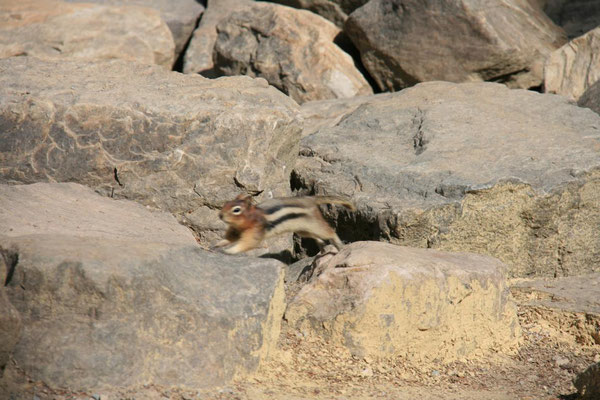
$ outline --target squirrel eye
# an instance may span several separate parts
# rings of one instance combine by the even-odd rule
[[[240,206],[237,206],[232,208],[232,213],[235,215],[239,215],[241,213],[242,209]]]

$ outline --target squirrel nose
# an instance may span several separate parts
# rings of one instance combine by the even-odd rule
[[[219,211],[219,215],[218,213],[220,219],[222,220],[223,218],[223,212],[221,211]]]

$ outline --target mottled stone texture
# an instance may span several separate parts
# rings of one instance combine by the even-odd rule
[[[299,103],[307,101],[331,98],[344,98],[373,93],[372,89],[355,66],[351,57],[334,44],[334,39],[341,32],[335,25],[321,17],[310,12],[268,3],[255,3],[246,9],[232,13],[217,25],[218,35],[214,50],[215,69],[221,75],[245,75],[263,77],[270,83]]]
[[[253,0],[213,0],[208,2],[207,8],[203,14],[197,29],[195,29],[184,56],[183,73],[197,73],[210,78],[214,78],[220,75],[214,70],[213,52],[215,43],[217,39],[216,25],[234,11],[242,11],[246,5],[253,4]]]
[[[289,175],[297,154],[300,123],[295,102],[269,86],[264,80],[239,77],[209,80],[202,77],[165,71],[161,68],[117,61],[89,64],[72,61],[46,62],[26,57],[0,60],[0,181],[7,183],[31,183],[39,181],[79,182],[111,196],[128,198],[181,215],[204,205],[214,209],[243,190],[253,193],[284,195],[289,192]]]
[[[195,0],[84,0],[65,0],[74,3],[78,2],[95,3],[117,6],[132,5],[155,9],[160,12],[161,17],[170,29],[175,43],[175,54],[176,58],[182,51],[190,38],[198,20],[202,14],[204,6]]]
[[[600,26],[583,35],[572,40],[557,50],[551,53],[546,62],[544,70],[544,89],[546,92],[559,94],[567,97],[572,100],[576,100],[591,86],[600,79]]]
[[[406,360],[427,363],[435,360],[439,363],[462,360],[492,352],[513,352],[520,342],[520,329],[514,304],[509,300],[504,278],[505,265],[492,258],[474,254],[448,253],[432,250],[409,248],[378,242],[356,242],[346,247],[338,254],[321,262],[318,267],[322,272],[301,289],[286,309],[286,320],[301,331],[324,336],[335,344],[345,346],[357,357],[401,357]]]
[[[253,372],[274,347],[279,333],[279,325],[283,310],[283,271],[279,262],[273,260],[237,258],[206,252],[197,246],[191,233],[167,214],[151,211],[134,202],[104,198],[79,185],[38,183],[33,185],[0,186],[0,251],[16,260],[2,290],[20,315],[22,327],[18,343],[10,352],[14,363],[8,368],[17,368],[30,378],[53,387],[67,388],[73,391],[87,391],[140,386],[151,382],[158,385],[198,388],[226,384],[234,377]]]
[[[373,0],[352,13],[346,22],[344,30],[360,51],[363,63],[381,90],[393,91],[425,81],[442,80],[457,82],[487,80],[499,80],[516,87],[530,87],[539,85],[542,81],[543,63],[547,55],[565,42],[564,32],[554,25],[541,10],[532,6],[528,0],[495,0],[483,2],[476,0]]]
[[[8,0],[0,3],[0,58],[16,56],[31,56],[47,59],[78,59],[92,61],[112,59],[120,59],[148,64],[158,64],[170,70],[174,61],[174,42],[171,32],[156,10],[144,7],[128,6],[108,6],[83,3],[69,3],[53,0]]]
[[[344,99],[320,103],[323,111],[317,125],[307,120],[306,126],[316,132],[301,139],[301,155],[293,175],[293,187],[303,193],[338,194],[352,197],[358,206],[358,213],[329,214],[336,221],[341,238],[347,240],[387,240],[405,245],[489,254],[507,262],[511,276],[540,275],[569,275],[597,270],[600,263],[600,236],[596,233],[600,222],[600,116],[589,110],[572,105],[564,97],[521,90],[511,90],[502,85],[489,83],[459,84],[432,82],[391,94],[350,99],[344,112]],[[319,104],[310,104],[311,109],[319,108]]]

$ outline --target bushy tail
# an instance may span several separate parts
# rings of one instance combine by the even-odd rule
[[[348,199],[336,196],[316,196],[314,197],[316,205],[325,204],[339,204],[352,211],[356,211],[356,208],[352,202]]]

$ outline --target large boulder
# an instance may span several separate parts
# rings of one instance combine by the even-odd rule
[[[564,97],[521,90],[512,90],[503,85],[491,83],[454,83],[430,82],[395,93],[350,99],[344,111],[345,100],[328,101],[305,105],[314,109],[320,107],[322,114],[317,124],[307,121],[307,128],[317,132],[301,140],[301,155],[292,175],[292,188],[304,193],[335,194],[352,197],[358,208],[358,213],[329,212],[343,240],[386,240],[410,246],[489,254],[508,264],[510,276],[541,275],[567,275],[597,270],[600,263],[600,238],[595,227],[600,226],[600,116],[589,110],[572,105]]]
[[[194,31],[191,39],[185,53],[183,63],[183,73],[197,73],[210,78],[214,78],[219,76],[217,72],[214,68],[213,53],[214,48],[217,37],[217,25],[231,13],[237,11],[241,11],[247,6],[253,3],[253,0],[210,0],[197,28]]]
[[[255,3],[242,11],[232,13],[217,25],[218,36],[214,49],[215,70],[221,75],[245,75],[263,77],[271,84],[299,103],[311,100],[334,98],[344,98],[373,93],[372,89],[355,66],[352,58],[335,44],[334,39],[341,32],[334,24],[311,12],[268,3]]]
[[[273,0],[273,2],[296,8],[305,9],[317,14],[325,18],[334,23],[338,27],[343,28],[344,23],[350,14],[356,9],[367,3],[370,0]]]
[[[16,56],[33,56],[46,59],[77,59],[94,60],[120,59],[150,64],[157,64],[170,69],[174,61],[174,44],[172,35],[157,11],[149,8],[132,6],[108,6],[83,3],[70,3],[54,0],[8,0],[0,3],[0,58]]]
[[[430,1],[412,0],[372,0],[351,14],[345,24],[345,31],[359,50],[363,63],[381,90],[393,91],[425,81],[442,80],[457,82],[485,80],[499,80],[516,87],[530,87],[539,85],[542,81],[543,63],[547,55],[565,42],[563,31],[554,25],[541,10],[532,6],[528,0],[495,0],[482,3],[477,0],[434,0]]]
[[[589,108],[599,114],[600,114],[600,79],[595,84],[591,85],[581,96],[578,100],[577,104],[581,107]]]
[[[22,318],[22,332],[11,356],[14,361],[9,367],[24,372],[29,378],[55,388],[67,388],[72,391],[87,391],[140,386],[151,382],[157,385],[199,388],[225,384],[235,377],[253,372],[274,348],[284,307],[283,272],[280,263],[274,260],[239,258],[205,252],[197,246],[191,233],[168,214],[150,210],[134,202],[105,198],[78,184],[53,184],[39,183],[31,185],[0,185],[0,250],[11,253],[17,261],[3,288]]]
[[[297,104],[261,79],[240,77],[211,80],[202,77],[165,71],[161,68],[117,61],[90,64],[72,61],[46,62],[26,57],[0,60],[0,156],[3,160],[0,181],[7,183],[31,183],[40,181],[79,182],[110,196],[128,198],[175,213],[180,217],[203,206],[214,221],[218,219],[214,210],[243,190],[264,195],[286,195],[289,191],[289,175],[297,154],[301,123],[297,117]]]
[[[349,245],[336,255],[322,262],[319,268],[322,272],[301,289],[288,306],[285,315],[288,322],[306,335],[322,335],[333,344],[346,347],[356,357],[381,358],[402,357],[405,361],[423,363],[446,363],[491,353],[509,353],[514,351],[520,340],[520,330],[515,306],[509,299],[504,277],[505,266],[499,261],[489,257],[471,254],[455,254],[423,249],[402,247],[379,242],[357,242]]]
[[[189,40],[205,7],[196,0],[94,0],[65,0],[69,2],[77,2],[96,3],[117,6],[140,6],[155,9],[160,12],[161,17],[167,25],[172,33],[175,44],[175,53],[176,59],[183,50],[186,44]]]
[[[591,86],[600,79],[600,26],[583,35],[572,40],[557,50],[551,53],[546,62],[544,70],[544,88],[546,92],[560,94],[565,96],[572,100],[576,100]]]

